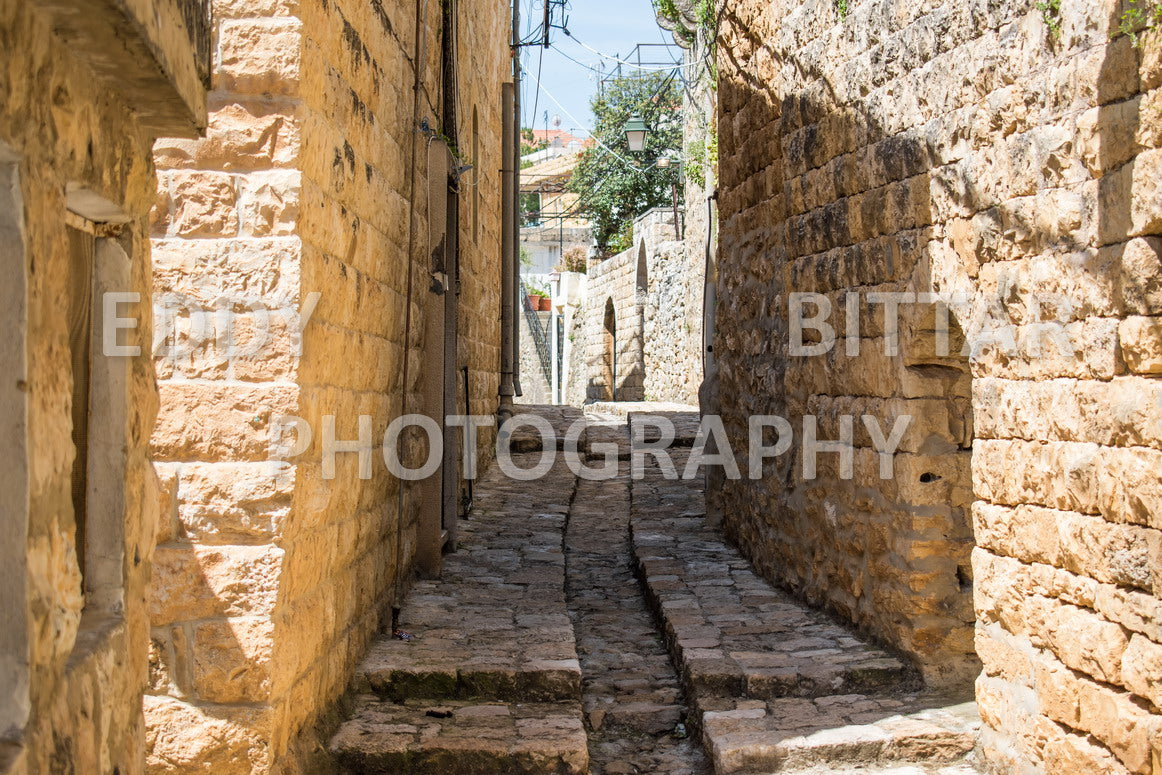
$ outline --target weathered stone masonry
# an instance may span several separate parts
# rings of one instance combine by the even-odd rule
[[[456,90],[456,142],[472,169],[460,179],[459,369],[467,366],[471,413],[495,411],[499,360],[500,88],[507,62],[504,4],[473,0],[454,3],[456,81],[441,86],[443,4],[346,0],[217,2],[217,67],[210,99],[210,129],[206,140],[159,143],[160,195],[154,223],[157,316],[169,300],[191,299],[193,308],[240,311],[234,337],[242,345],[261,325],[245,302],[268,308],[271,337],[258,352],[231,356],[222,337],[158,360],[162,403],[152,448],[164,484],[163,519],[153,584],[151,686],[146,705],[150,767],[156,772],[259,772],[296,770],[319,755],[315,726],[336,703],[376,629],[390,626],[390,609],[413,573],[421,520],[431,518],[433,505],[410,483],[402,496],[377,449],[363,478],[357,454],[338,454],[334,480],[327,479],[321,450],[327,416],[334,416],[335,439],[358,439],[360,414],[371,416],[371,438],[378,444],[388,423],[402,412],[432,411],[424,385],[441,367],[441,350],[431,348],[433,249],[428,215],[434,192],[446,196],[436,159],[444,145],[417,131],[421,121],[441,130],[443,88]],[[272,465],[268,449],[295,443],[296,431],[277,437],[278,415],[299,415],[314,431],[308,451]],[[187,344],[199,321],[178,310],[169,343]],[[413,115],[414,56],[419,51],[419,115]],[[464,385],[457,378],[457,407],[464,412]]]
[[[585,393],[571,396],[572,402],[613,400],[624,401],[650,400],[695,403],[701,376],[702,259],[700,249],[688,250],[678,240],[670,208],[657,208],[639,217],[634,224],[634,247],[589,267],[580,336],[585,358]],[[609,377],[613,376],[616,392],[610,390]]]
[[[960,684],[984,668],[976,683],[987,761],[999,772],[1147,772],[1160,764],[1159,516],[1162,512],[1160,253],[1162,249],[1162,40],[1152,31],[1137,49],[1117,28],[1123,3],[1064,0],[1056,37],[1032,3],[996,0],[957,3],[864,0],[840,20],[831,0],[726,3],[719,40],[721,181],[720,305],[728,298],[732,312],[718,315],[719,395],[733,439],[744,445],[748,414],[783,414],[796,431],[796,443],[759,482],[729,482],[716,500],[729,530],[767,576],[851,619],[916,659],[930,682]],[[895,478],[880,481],[870,439],[856,416],[854,480],[840,479],[837,454],[821,454],[819,479],[804,480],[799,435],[808,414],[819,416],[819,439],[839,438],[837,415],[875,415],[886,431],[895,415],[912,414],[913,423],[894,459]],[[902,306],[898,354],[886,355],[882,308],[862,299],[860,354],[846,356],[845,293],[850,290],[934,293],[951,304],[957,327],[950,357],[936,351],[932,306]],[[794,357],[788,352],[788,297],[797,290],[825,294],[832,303],[836,345],[825,355]],[[1061,316],[1076,353],[1040,334],[1039,320]],[[989,326],[1009,322],[1017,347],[983,344]],[[965,336],[979,347],[968,359],[955,355]],[[1048,297],[1056,313],[1037,314],[1031,304]]]
[[[136,320],[136,330],[124,330],[115,344],[142,347],[139,356],[106,355],[101,339],[103,291],[148,295],[150,286],[148,215],[155,189],[150,147],[157,134],[193,136],[205,123],[206,31],[199,2],[105,2],[101,0],[0,1],[0,320],[4,343],[0,348],[0,421],[2,425],[0,491],[0,609],[4,615],[0,647],[0,771],[15,773],[80,772],[141,773],[143,765],[142,691],[147,673],[148,625],[146,594],[156,527],[157,480],[147,458],[148,433],[158,406],[149,349],[149,304],[120,303],[115,314]],[[73,441],[74,407],[88,417],[88,437]]]

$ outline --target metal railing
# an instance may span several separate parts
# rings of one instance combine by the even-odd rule
[[[547,333],[539,316],[529,300],[529,291],[523,280],[521,284],[522,298],[522,305],[525,317],[535,345],[543,374],[547,383],[552,385],[551,357]]]

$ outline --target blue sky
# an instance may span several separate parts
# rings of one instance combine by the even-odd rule
[[[568,27],[575,39],[554,28],[551,33],[552,48],[526,47],[522,51],[525,71],[522,109],[525,127],[534,121],[535,128],[545,128],[544,114],[547,110],[551,122],[554,115],[561,115],[561,128],[586,135],[594,123],[588,102],[597,89],[596,74],[582,65],[595,68],[603,64],[607,72],[617,64],[583,47],[577,40],[600,52],[625,58],[637,43],[673,43],[672,36],[657,25],[650,0],[571,0],[567,11]],[[543,0],[522,0],[522,29],[528,30],[531,17],[534,30],[543,16]],[[666,50],[655,48],[647,55],[658,61],[666,55]],[[538,99],[536,77],[541,53],[540,81],[543,86]],[[669,56],[680,58],[680,51],[674,48]],[[534,120],[534,102],[537,106]]]

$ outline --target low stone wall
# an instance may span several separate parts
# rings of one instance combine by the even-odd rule
[[[543,405],[555,403],[553,399],[550,382],[545,377],[541,361],[528,319],[524,310],[518,307],[520,347],[520,383],[523,395],[516,398],[516,402],[522,404]],[[547,334],[551,321],[551,314],[538,312],[538,317]]]
[[[691,252],[677,239],[671,209],[657,209],[640,217],[634,224],[634,247],[589,267],[583,316],[586,386],[586,401],[631,401],[650,400],[695,403],[701,376],[702,261],[691,264]],[[609,377],[614,374],[616,391],[610,390]],[[607,322],[613,321],[612,336]]]
[[[639,303],[635,278],[639,249],[633,248],[589,267],[587,280],[583,329],[587,401],[643,400],[644,366],[642,332],[642,309]]]
[[[1158,758],[1158,592],[1162,443],[1158,436],[1162,300],[1158,295],[1162,146],[1156,114],[1162,101],[1161,32],[1144,33],[1139,48],[1119,30],[1123,3],[1067,1],[1041,10],[1018,0],[959,3],[856,0],[842,19],[831,0],[782,0],[724,5],[718,58],[721,165],[717,392],[732,441],[745,449],[748,416],[770,414],[788,418],[796,440],[759,481],[728,482],[716,502],[732,535],[769,578],[837,612],[914,657],[932,683],[963,683],[985,668],[976,683],[988,766],[999,772],[1150,772]],[[791,293],[818,293],[830,304],[833,341],[808,328],[805,345],[820,344],[814,354],[795,355]],[[844,415],[852,418],[855,449],[848,476],[837,452],[821,452],[817,476],[808,474],[803,436],[812,417],[820,439],[839,439]],[[876,417],[885,436],[898,416],[912,416],[885,481],[862,415]],[[952,309],[949,347],[941,348],[936,304],[909,302],[886,317],[881,292],[926,293]],[[858,313],[860,333],[846,325]]]
[[[702,257],[702,244],[694,234],[686,242],[668,241],[652,246],[647,255],[648,281],[644,309],[644,371],[643,392],[644,400],[683,403],[696,403],[702,376],[702,308],[704,264]]]

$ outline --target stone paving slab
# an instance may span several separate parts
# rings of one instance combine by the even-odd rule
[[[579,698],[581,673],[565,596],[565,562],[562,540],[575,477],[560,460],[546,477],[532,484],[505,479],[495,468],[479,480],[472,518],[461,522],[460,549],[446,558],[441,579],[416,582],[404,601],[397,626],[412,637],[406,641],[385,635],[374,641],[356,674],[355,690],[374,693],[385,699],[426,698],[481,698],[506,701],[547,701]],[[531,466],[540,453],[513,456],[517,466]]]
[[[573,422],[584,419],[585,415],[581,409],[569,406],[553,406],[516,404],[513,415],[533,415],[546,420],[553,429],[555,437],[554,442],[555,449],[562,449],[565,436]],[[511,435],[509,443],[512,452],[532,452],[541,450],[545,447],[544,439],[539,431],[531,425],[521,424]],[[585,434],[583,430],[579,443],[584,448]]]
[[[922,691],[919,676],[911,666],[855,633],[851,628],[783,593],[754,573],[748,561],[706,522],[701,476],[688,481],[668,479],[652,460],[643,479],[633,481],[631,539],[636,570],[657,617],[692,704],[692,715],[716,774],[783,772],[907,775],[966,775],[975,772],[969,762],[980,724],[974,703]],[[674,449],[671,456],[677,472],[683,471],[690,451]]]
[[[595,414],[615,417],[625,420],[633,413],[645,413],[649,414],[672,413],[697,418],[699,409],[696,405],[671,402],[627,401],[623,402],[595,402],[584,406],[584,413],[591,415]]]
[[[674,440],[672,444],[675,448],[691,447],[697,434],[699,419],[696,414],[691,414],[688,409],[679,411],[669,407],[684,407],[679,404],[652,404],[644,402],[634,402],[631,409],[605,409],[618,406],[606,403],[587,406],[585,411],[588,422],[584,437],[591,457],[603,457],[605,451],[596,444],[616,445],[619,459],[629,460],[632,452],[632,441],[631,430],[635,421],[642,423],[641,436],[647,444],[659,441],[660,431],[649,418],[660,417],[670,421],[674,428]]]
[[[926,767],[959,762],[973,750],[980,725],[975,704],[935,694],[908,693],[890,696],[839,695],[817,698],[785,698],[767,702],[748,700],[731,702],[732,708],[705,712],[702,719],[703,740],[717,773],[762,773],[793,770],[798,771],[825,764],[830,767],[846,764],[866,766],[905,762],[923,762]]]
[[[592,458],[604,459],[609,445],[613,445],[617,451],[617,457],[622,460],[629,460],[631,452],[631,441],[627,424],[623,418],[611,415],[587,413],[588,422],[585,433],[586,449]]]
[[[566,536],[568,594],[583,672],[583,703],[589,732],[592,775],[705,775],[710,769],[695,737],[681,732],[687,713],[678,678],[630,564],[629,529],[630,495],[629,464],[622,461],[618,478],[608,481],[580,480],[571,512]]]
[[[647,407],[627,413],[627,420],[632,435],[635,424],[640,422],[646,426],[639,431],[640,436],[647,442],[657,442],[660,438],[660,432],[651,418],[662,418],[670,422],[674,429],[673,447],[679,448],[692,446],[696,438],[701,419],[696,409],[692,412],[687,409],[671,409],[669,405],[663,404],[653,410]]]
[[[356,717],[342,725],[332,739],[330,748],[341,766],[351,773],[368,774],[438,773],[449,775],[585,775],[588,771],[587,741],[577,700],[551,703],[510,704],[411,700],[404,703],[387,702],[366,695],[356,698]]]
[[[764,699],[791,696],[809,697],[850,693],[914,683],[917,678],[906,664],[863,639],[822,612],[805,607],[755,574],[747,561],[699,516],[676,516],[652,509],[635,512],[632,527],[634,558],[652,604],[661,617],[672,654],[681,667],[688,689],[699,698],[719,696]]]
[[[982,771],[970,763],[918,765],[914,764],[898,765],[872,765],[862,766],[856,765],[849,767],[842,766],[824,765],[800,770],[797,775],[981,775]]]

